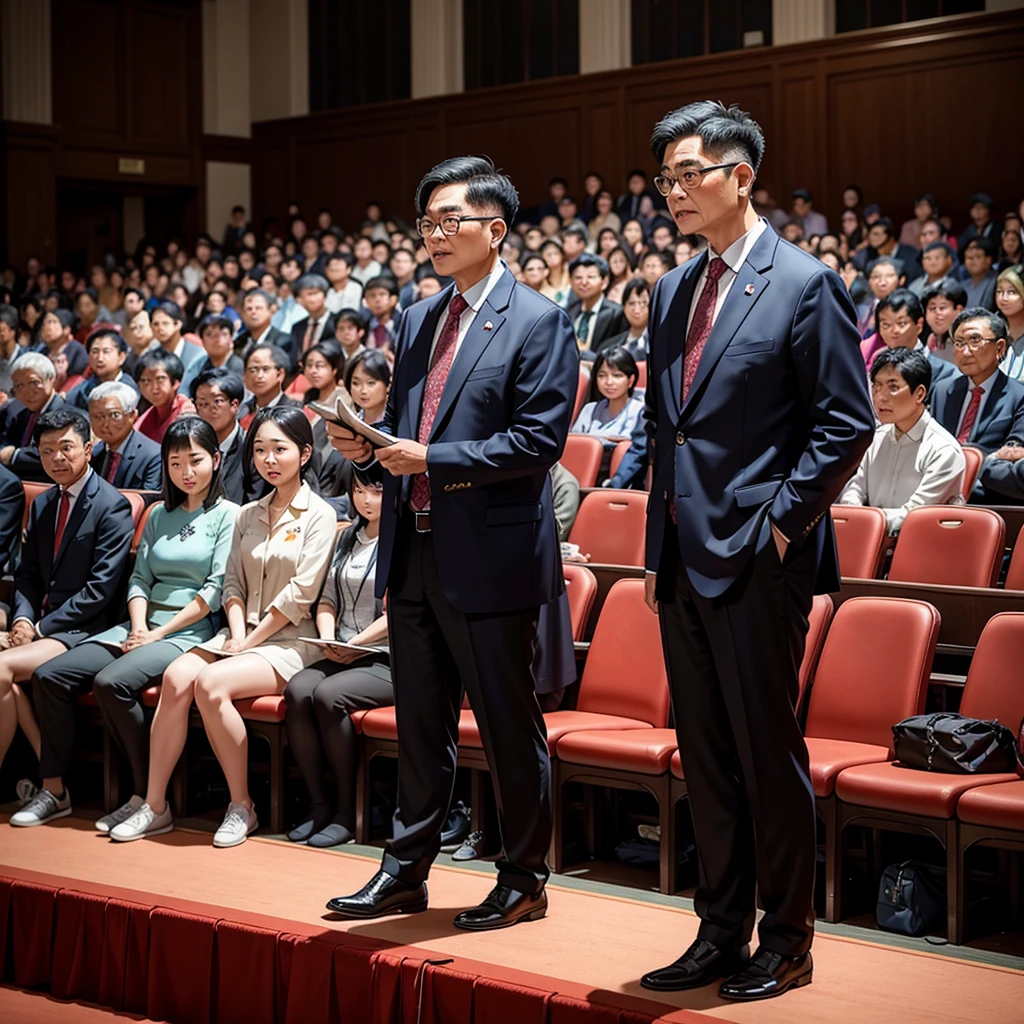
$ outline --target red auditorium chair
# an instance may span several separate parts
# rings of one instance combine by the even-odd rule
[[[1004,584],[1006,590],[1024,591],[1024,545],[1020,542],[1024,541],[1024,526],[1021,530],[1012,553]]]
[[[631,446],[631,441],[624,440],[617,443],[614,448],[610,460],[608,474],[609,478],[614,477],[623,459]]]
[[[135,508],[133,504],[133,517],[135,520],[135,527],[131,547],[131,553],[133,556],[137,553],[145,527],[151,514],[155,504],[151,504],[144,507],[140,515],[135,516]]]
[[[581,642],[597,595],[598,585],[594,574],[584,566],[576,563],[563,563],[563,576],[568,597],[574,642]]]
[[[291,397],[302,398],[307,390],[309,390],[311,386],[307,379],[300,372],[285,390],[285,393]]]
[[[31,506],[36,497],[37,497],[54,485],[49,482],[40,482],[22,481],[25,498],[22,526],[23,531],[27,528]]]
[[[646,389],[648,373],[646,360],[642,360],[637,363],[638,371],[637,381],[635,387],[638,389]]]
[[[604,450],[603,445],[599,438],[590,435],[570,433],[567,437],[566,444],[560,461],[563,467],[570,471],[578,482],[581,488],[590,488],[595,486],[602,462]]]
[[[578,380],[576,396],[572,418],[572,422],[575,422],[586,401],[590,385],[590,377],[588,372],[581,366],[578,373]]]
[[[951,943],[962,944],[965,909],[958,802],[969,790],[1017,780],[1017,774],[964,775],[927,772],[888,762],[849,767],[841,771],[836,782],[839,832],[853,824],[868,828],[930,834],[943,844],[946,854],[947,886],[947,938]],[[1024,714],[1024,690],[1020,683],[1020,666],[1024,660],[1024,612],[1003,612],[992,617],[982,632],[969,668],[959,712],[970,718],[997,719],[1015,729]],[[879,645],[873,637],[873,644],[891,655],[906,643],[903,638]]]
[[[1005,542],[1005,521],[993,510],[976,506],[946,506],[921,506],[911,510],[904,521],[893,556],[889,572],[889,580],[916,583],[989,588],[995,585],[1004,552]]]
[[[831,513],[838,551],[841,576],[846,578],[873,579],[878,576],[889,542],[887,521],[881,509],[870,506],[833,505]]]
[[[587,494],[581,503],[569,537],[570,542],[578,545],[581,553],[588,554],[593,563],[629,566],[644,566],[645,551],[646,507],[649,495],[645,492],[604,488]]]
[[[810,694],[805,732],[817,812],[824,825],[826,880],[826,921],[839,919],[842,847],[835,793],[836,777],[849,766],[888,761],[893,756],[891,725],[923,710],[941,621],[937,610],[926,602],[888,598],[858,597],[846,601],[835,614]]]
[[[965,473],[961,493],[966,498],[970,495],[976,481],[985,457],[984,453],[978,448],[971,446],[964,446],[962,450],[965,457]]]

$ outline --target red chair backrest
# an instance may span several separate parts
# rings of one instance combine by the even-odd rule
[[[890,566],[889,579],[895,581],[958,586],[990,587],[995,584],[1004,552],[1005,540],[1005,521],[995,512],[982,506],[923,506],[911,510],[904,521]]]
[[[22,481],[25,499],[22,523],[23,532],[27,528],[30,510],[32,504],[36,497],[43,493],[54,485],[50,482],[44,483],[40,482]]]
[[[984,453],[978,448],[971,446],[964,446],[962,450],[965,457],[965,469],[961,493],[965,498],[970,495],[984,460]]]
[[[826,636],[835,611],[834,603],[829,595],[814,595],[810,614],[804,652],[798,676],[798,696],[796,709],[798,714],[805,700],[808,689],[814,677],[824,645]]]
[[[131,507],[131,512],[134,526],[138,527],[147,509],[147,502],[145,497],[140,491],[121,491],[123,496],[127,499]]]
[[[598,587],[596,578],[592,572],[583,565],[572,563],[563,563],[563,574],[567,592],[574,641],[581,641],[596,598]]]
[[[644,603],[644,580],[618,580],[608,592],[593,636],[580,686],[577,711],[623,716],[648,722],[656,728],[667,727],[670,699],[658,618]]]
[[[940,623],[939,612],[928,602],[892,598],[858,597],[846,601],[837,609],[827,635],[811,688],[805,734],[810,737],[845,740],[892,748],[892,726],[903,719],[923,712]]]
[[[1003,612],[995,615],[988,621],[979,638],[969,667],[959,712],[968,717],[984,719],[996,719],[1016,734],[1024,714],[1024,687],[1021,676],[1021,667],[1024,662],[1024,612]]]
[[[579,546],[580,552],[589,555],[592,562],[628,566],[643,566],[645,556],[646,505],[649,496],[644,492],[614,489],[600,489],[588,493],[581,503],[569,537],[570,542]]]
[[[580,487],[587,488],[595,486],[603,457],[603,445],[599,438],[590,435],[570,433],[567,437],[566,444],[560,461],[564,468],[568,469],[578,481]]]
[[[131,553],[136,553],[140,545],[145,527],[156,503],[154,503],[145,507],[141,515],[135,521],[136,523],[131,546]],[[125,495],[131,501],[130,495]],[[134,517],[134,504],[133,506],[133,519]]]
[[[639,389],[646,389],[648,373],[647,372],[647,362],[645,360],[637,363],[638,371],[637,381],[635,387]]]
[[[572,418],[572,422],[574,422],[585,404],[590,384],[590,377],[588,372],[581,367],[578,374],[578,380],[576,396]]]
[[[610,461],[608,474],[609,478],[614,477],[624,457],[631,447],[631,441],[624,440],[617,443],[613,449]]]
[[[836,505],[830,509],[836,538],[841,576],[849,578],[873,579],[878,575],[887,546],[888,534],[887,522],[884,514],[879,507]]]
[[[1024,538],[1024,526],[1022,526],[1013,549],[1004,585],[1007,590],[1024,590],[1024,546],[1021,542]]]

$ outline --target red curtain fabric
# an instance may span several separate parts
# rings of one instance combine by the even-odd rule
[[[215,918],[182,913],[162,908],[154,908],[150,915],[149,959],[147,1015],[155,1020],[206,1024],[210,1021],[211,987]],[[224,979],[228,985],[238,985],[241,979]]]
[[[8,967],[8,935],[11,923],[10,919],[11,907],[11,897],[12,879],[0,877],[0,978],[6,978],[11,976],[11,972]]]
[[[276,973],[278,933],[269,930],[222,920],[216,923],[216,951],[214,969],[215,1010],[213,1019],[219,1024],[276,1024]]]
[[[78,999],[89,1002],[99,1003],[105,945],[104,941],[106,898],[79,892],[60,891],[56,896],[56,919],[53,943],[51,992],[58,999]]]
[[[12,919],[11,940],[13,952],[13,979],[16,986],[23,988],[45,987],[50,984],[52,955],[55,899],[57,890],[51,887],[16,880],[12,887],[11,897],[12,901],[11,914]]]
[[[341,1024],[365,1024],[367,1017],[367,1008],[371,1006],[373,998],[373,976],[372,961],[376,951],[338,944],[335,948],[333,973],[334,983],[333,1002],[336,1014],[332,1019]]]
[[[551,993],[509,984],[492,979],[478,978],[475,983],[473,1024],[507,1024],[513,1020],[518,1024],[548,1024],[548,1007],[551,997]]]

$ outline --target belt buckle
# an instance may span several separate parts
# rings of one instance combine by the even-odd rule
[[[417,533],[426,533],[431,532],[430,511],[414,511],[414,528]]]

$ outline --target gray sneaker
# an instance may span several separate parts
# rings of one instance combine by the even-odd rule
[[[20,780],[17,784],[16,789],[17,800],[20,807],[24,807],[27,803],[33,799],[40,790],[30,779],[25,778]]]
[[[123,842],[132,841],[169,832],[174,828],[170,805],[166,804],[163,812],[157,815],[148,803],[142,803],[134,813],[124,821],[110,829],[109,835],[112,840]]]
[[[240,803],[230,803],[222,823],[215,834],[213,842],[214,847],[221,848],[227,848],[239,845],[245,841],[248,835],[258,828],[257,816],[254,809],[250,810]]]
[[[133,795],[130,800],[110,813],[100,818],[95,824],[96,830],[101,833],[108,833],[116,826],[128,820],[143,804],[143,798],[137,795]]]
[[[70,792],[65,788],[64,798],[60,800],[48,790],[42,789],[20,810],[10,817],[10,825],[20,827],[31,827],[43,824],[71,814]]]

